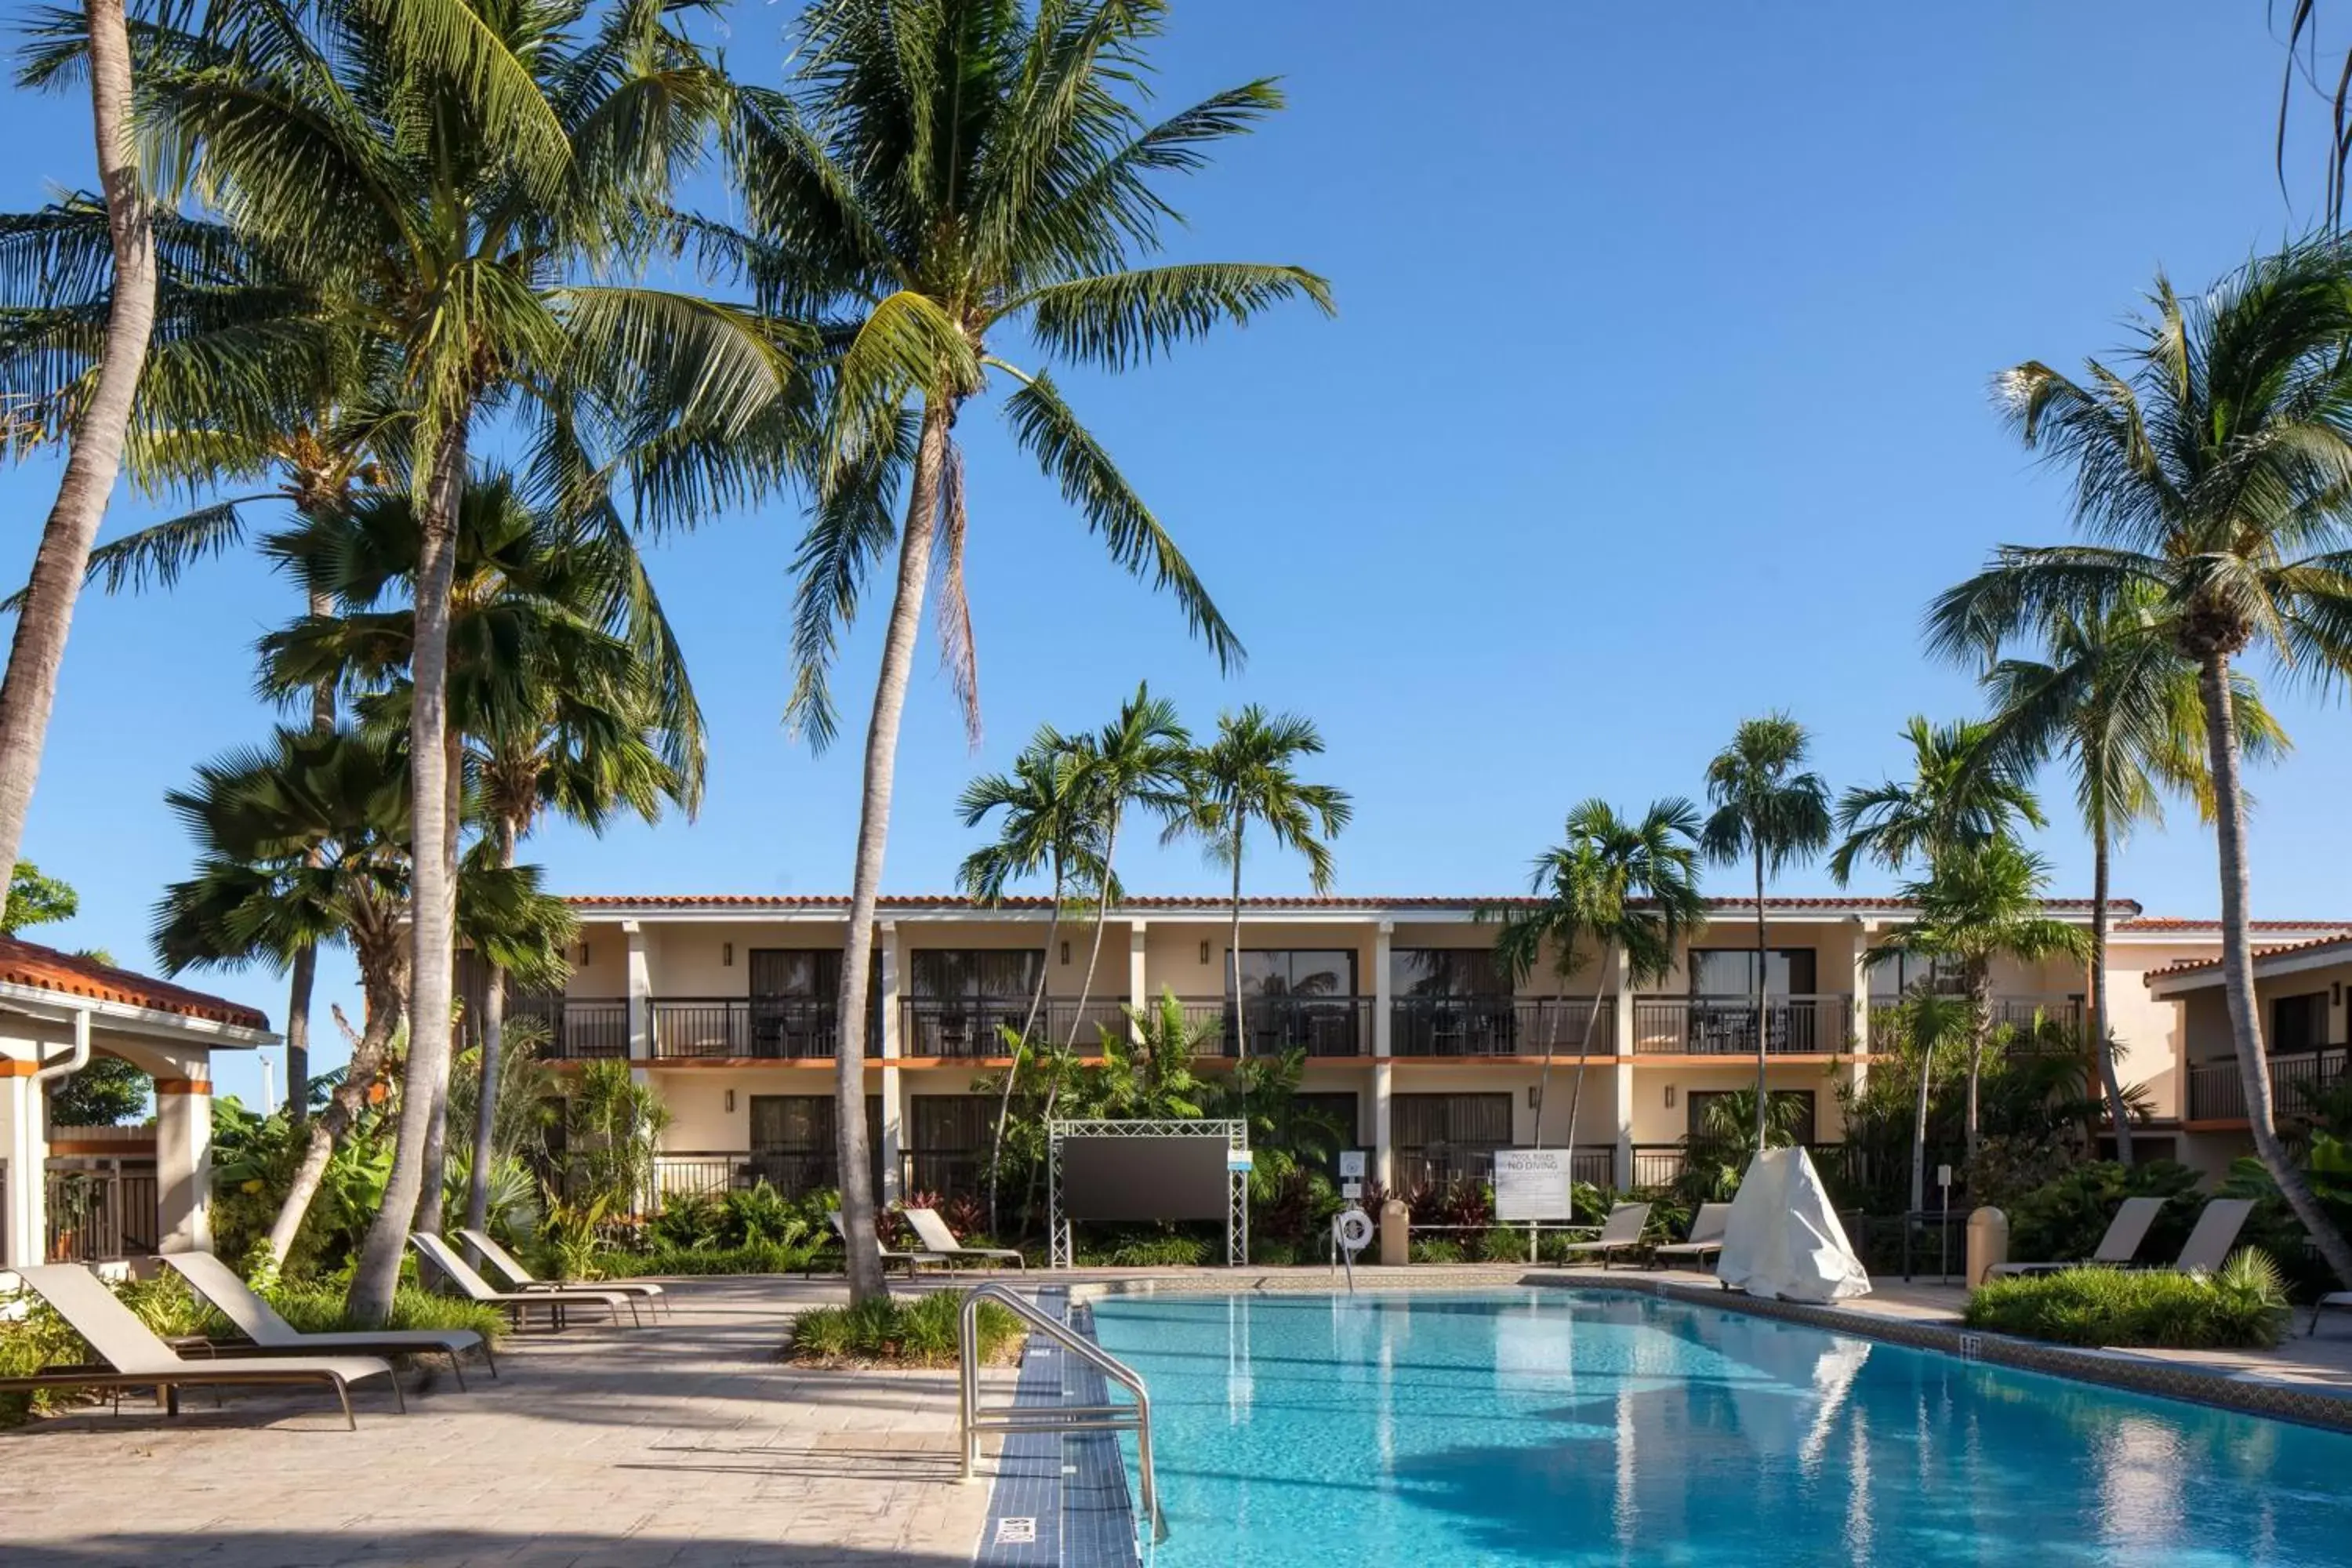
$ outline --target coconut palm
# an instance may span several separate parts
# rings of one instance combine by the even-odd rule
[[[132,134],[132,52],[122,0],[86,0],[87,73],[91,95],[97,164],[110,235],[112,268],[98,363],[69,417],[67,459],[55,502],[46,521],[0,683],[0,867],[16,865],[40,764],[71,617],[92,546],[117,477],[154,319],[157,271],[152,211]],[[36,433],[21,426],[8,433],[13,441]]]
[[[2132,1131],[2109,1024],[2106,964],[2112,852],[2137,823],[2161,823],[2164,794],[2186,795],[2210,821],[2212,811],[2210,775],[2204,756],[2202,706],[2195,669],[2163,632],[2146,592],[2128,596],[2095,620],[2055,610],[2041,632],[2042,658],[1994,657],[1984,679],[1994,709],[1984,738],[1988,752],[2012,754],[2029,768],[2059,756],[2073,773],[2078,807],[2095,852],[2089,962],[2089,1018],[2093,1061],[2123,1164],[2133,1163]],[[2233,703],[2248,757],[2274,757],[2290,744],[2248,678],[2233,673]]]
[[[2030,447],[2071,471],[2075,521],[2093,543],[2000,549],[1985,572],[1941,595],[1930,614],[1930,646],[1957,654],[2032,634],[2061,611],[2088,623],[2135,599],[2198,672],[2219,855],[2222,976],[2255,1152],[2335,1274],[2352,1283],[2352,1250],[2279,1139],[2252,979],[2241,725],[2233,676],[2242,656],[2265,652],[2303,680],[2326,688],[2352,674],[2352,255],[2323,239],[2249,262],[2195,301],[2181,300],[2161,278],[2120,370],[2094,362],[2080,383],[2034,361],[2007,371],[1999,384],[2011,423]]]
[[[1948,1056],[1950,1047],[1966,1045],[1976,1034],[1973,999],[1939,993],[1922,984],[1903,998],[1888,1016],[1892,1053],[1912,1057],[1916,1073],[1916,1094],[1911,1144],[1909,1208],[1912,1214],[1925,1213],[1927,1135],[1936,1068],[1939,1055]]]
[[[335,316],[364,326],[366,352],[407,432],[408,479],[421,529],[409,757],[420,801],[455,797],[446,675],[457,510],[475,426],[493,416],[532,446],[532,468],[561,510],[577,510],[621,486],[641,519],[688,517],[763,471],[755,462],[714,467],[713,444],[749,434],[782,409],[789,369],[775,323],[691,295],[597,279],[627,263],[669,218],[661,203],[669,179],[728,100],[725,83],[656,0],[634,0],[588,16],[583,4],[488,7],[463,0],[324,0],[313,5],[213,7],[200,34],[159,36],[142,101],[158,163],[238,230],[283,247],[297,245]],[[456,813],[420,808],[416,832],[410,1100],[385,1202],[352,1279],[354,1321],[382,1321],[425,1178],[426,1135],[450,1066]]]
[[[1092,737],[1081,737],[1079,752],[1080,785],[1087,796],[1087,813],[1098,826],[1101,837],[1101,861],[1089,953],[1065,1048],[1075,1049],[1097,968],[1109,907],[1116,894],[1115,858],[1124,817],[1130,807],[1140,807],[1168,823],[1181,816],[1189,796],[1193,753],[1191,737],[1169,700],[1150,697],[1147,683],[1139,683],[1135,695]]]
[[[1912,776],[1906,780],[1888,779],[1874,786],[1852,786],[1840,796],[1835,826],[1843,837],[1830,861],[1832,875],[1840,887],[1846,886],[1858,864],[1867,859],[1892,873],[1923,863],[1932,866],[1940,856],[1979,846],[2012,832],[2019,823],[2039,828],[2046,825],[2026,773],[2014,757],[1995,753],[1984,747],[1988,727],[1979,721],[1934,725],[1923,716],[1913,716],[1903,731],[1912,750]]]
[[[1119,373],[1291,297],[1329,307],[1324,281],[1297,267],[1209,262],[1137,268],[1173,214],[1154,179],[1202,166],[1208,144],[1242,132],[1281,102],[1270,82],[1249,82],[1152,124],[1138,111],[1164,7],[1155,0],[1076,0],[1029,8],[1017,0],[818,0],[801,14],[799,74],[786,90],[743,89],[730,135],[743,216],[740,230],[699,227],[709,254],[735,261],[776,311],[835,322],[812,525],[799,553],[793,721],[821,748],[837,729],[826,677],[872,565],[896,544],[896,580],[866,743],[861,815],[843,962],[844,1027],[837,1088],[844,1220],[855,1233],[871,1215],[861,1100],[865,992],[901,715],[936,548],[943,657],[970,725],[977,725],[976,669],[963,573],[969,512],[956,430],[961,410],[1000,381],[1012,435],[1101,538],[1115,563],[1174,595],[1193,631],[1231,668],[1241,646],[1173,540],[1043,367],[1019,368],[1003,356],[1016,340],[1064,363]],[[880,1262],[857,1251],[850,1260],[854,1300],[881,1295]],[[890,516],[904,479],[904,520]]]
[[[1232,873],[1228,979],[1236,1058],[1246,1058],[1248,1038],[1241,973],[1242,875],[1250,825],[1260,824],[1276,847],[1296,852],[1307,861],[1310,884],[1318,893],[1328,891],[1334,867],[1327,840],[1343,830],[1353,816],[1349,795],[1335,786],[1305,783],[1297,774],[1298,759],[1321,754],[1324,743],[1313,721],[1296,714],[1271,715],[1255,703],[1221,715],[1216,738],[1190,760],[1190,795],[1170,822],[1162,839],[1189,835],[1201,840],[1211,860]]]
[[[1609,986],[1606,958],[1618,955],[1619,984],[1630,987],[1654,983],[1671,971],[1680,948],[1706,927],[1706,906],[1698,887],[1700,821],[1696,805],[1683,798],[1655,800],[1638,820],[1620,816],[1605,800],[1587,799],[1569,812],[1563,842],[1537,857],[1531,886],[1537,905],[1504,915],[1495,945],[1498,962],[1517,984],[1549,952],[1559,989],[1590,952],[1597,977],[1591,1009],[1580,1039],[1568,1121],[1567,1145],[1573,1153],[1589,1048]],[[1556,1030],[1548,1034],[1537,1099],[1536,1146],[1540,1148]]]
[[[1041,725],[1007,774],[982,775],[969,784],[958,802],[963,825],[974,828],[1000,811],[996,840],[970,854],[959,867],[958,885],[980,904],[999,905],[1013,881],[1044,872],[1051,889],[1046,950],[1053,951],[1066,900],[1108,876],[1100,822],[1093,808],[1099,796],[1087,787],[1081,747],[1048,725]],[[991,1150],[989,1184],[992,1234],[998,1234],[998,1181],[1014,1086],[1023,1062],[1029,1055],[1046,987],[1047,968],[1041,963],[1020,1034],[1008,1043],[1012,1058],[999,1089],[1000,1102]]]
[[[1707,797],[1715,808],[1702,829],[1700,846],[1707,858],[1725,865],[1750,859],[1754,876],[1757,957],[1754,983],[1757,1065],[1755,1100],[1755,1147],[1764,1149],[1770,1102],[1766,1085],[1768,1054],[1767,978],[1769,953],[1766,899],[1768,879],[1820,852],[1830,842],[1832,826],[1828,786],[1818,773],[1804,768],[1811,742],[1803,727],[1783,712],[1741,721],[1731,742],[1710,762],[1706,774]]]

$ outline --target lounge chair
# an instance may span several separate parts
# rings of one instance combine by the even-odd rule
[[[935,1210],[909,1207],[901,1211],[927,1251],[942,1259],[971,1258],[992,1264],[995,1260],[1011,1259],[1016,1267],[1025,1268],[1025,1258],[1017,1249],[967,1247],[961,1243]]]
[[[381,1376],[392,1383],[397,1407],[404,1413],[404,1401],[388,1361],[362,1355],[237,1357],[205,1360],[185,1359],[161,1340],[87,1267],[69,1265],[26,1266],[13,1270],[24,1286],[46,1300],[105,1363],[101,1365],[52,1366],[34,1374],[0,1378],[0,1393],[76,1387],[108,1389],[152,1387],[167,1409],[176,1413],[176,1393],[180,1387],[322,1384],[333,1388],[350,1429],[356,1430],[348,1385]]]
[[[2195,1275],[2211,1274],[2221,1268],[2236,1243],[2241,1229],[2255,1206],[2254,1199],[2213,1199],[2207,1203],[2172,1268],[2179,1272]]]
[[[936,1255],[927,1248],[901,1252],[882,1247],[878,1239],[872,1239],[871,1243],[876,1248],[886,1270],[894,1264],[903,1264],[910,1275],[916,1272],[923,1260],[936,1260]],[[849,1243],[849,1235],[838,1210],[827,1210],[827,1218],[835,1233],[842,1239],[845,1252]]]
[[[589,1289],[624,1293],[646,1300],[649,1305],[667,1306],[664,1290],[658,1283],[632,1280],[593,1283],[565,1279],[540,1280],[485,1231],[462,1228],[456,1234],[474,1249],[519,1292]]]
[[[1710,1259],[1721,1251],[1731,1207],[1730,1204],[1703,1203],[1694,1218],[1689,1237],[1684,1242],[1661,1245],[1654,1249],[1654,1256],[1660,1258],[1686,1258],[1702,1261]]]
[[[479,1333],[468,1329],[354,1331],[305,1333],[285,1321],[273,1307],[215,1256],[205,1251],[162,1255],[159,1261],[180,1275],[194,1290],[226,1316],[250,1343],[207,1346],[207,1353],[217,1356],[349,1352],[379,1357],[435,1352],[446,1355],[461,1391],[466,1386],[459,1357],[467,1351],[479,1350],[495,1379],[497,1371],[490,1346]]]
[[[1618,1254],[1640,1247],[1652,1205],[1646,1203],[1616,1205],[1610,1213],[1595,1240],[1568,1244],[1565,1250],[1571,1258],[1587,1253],[1598,1253],[1605,1269],[1611,1258]]]
[[[2128,1266],[2167,1200],[2160,1197],[2139,1196],[2123,1200],[2090,1258],[2066,1261],[2001,1263],[1992,1267],[1987,1277],[1995,1279],[2045,1274],[2089,1265]]]
[[[626,1307],[635,1324],[643,1322],[633,1297],[614,1289],[572,1288],[499,1292],[488,1284],[439,1236],[417,1231],[408,1237],[422,1257],[454,1283],[468,1300],[506,1309],[520,1328],[532,1306],[546,1309],[552,1328],[563,1328],[565,1308],[592,1305],[604,1307],[617,1325],[620,1310]]]

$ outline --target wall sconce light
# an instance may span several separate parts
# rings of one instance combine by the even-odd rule
[[[722,942],[722,966],[733,966],[734,950],[731,942]]]
[[[1211,962],[1211,943],[1206,940],[1202,940],[1199,944],[1199,962],[1205,966]]]
[[[1528,1109],[1537,1110],[1540,1108],[1541,1099],[1540,1087],[1534,1085],[1529,1085],[1527,1093]]]
[[[1071,947],[1069,942],[1064,941],[1059,943],[1059,963],[1066,966],[1071,963]]]
[[[1676,1102],[1676,1089],[1674,1084],[1670,1083],[1664,1088],[1664,1100],[1665,1107],[1669,1109],[1674,1108]]]
[[[730,1088],[724,1093],[724,1108],[726,1111],[731,1113],[736,1110],[736,1091]]]
[[[580,945],[580,964],[584,967],[590,963],[590,946],[584,940]]]
[[[2334,983],[2331,986],[2331,1000],[2333,1004],[2341,1005],[2343,999],[2343,984],[2340,981]]]

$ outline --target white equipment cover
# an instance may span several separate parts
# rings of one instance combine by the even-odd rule
[[[1865,1269],[1852,1249],[1825,1190],[1804,1149],[1797,1147],[1764,1151],[1751,1162],[1732,1206],[1717,1269],[1721,1284],[1764,1299],[1827,1302],[1869,1294],[1871,1287]]]

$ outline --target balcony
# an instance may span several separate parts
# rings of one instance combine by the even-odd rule
[[[1634,1054],[1753,1057],[1757,1048],[1757,1009],[1753,997],[1706,996],[1636,996],[1633,1005]],[[1768,998],[1764,1011],[1764,1047],[1768,1055],[1825,1055],[1852,1049],[1852,1002],[1846,995],[1800,994]]]
[[[625,998],[569,997],[541,993],[509,992],[505,1017],[509,1026],[522,1024],[538,1031],[544,1042],[540,1053],[546,1058],[576,1060],[627,1058],[629,1053],[630,1011]],[[480,1045],[480,1014],[468,1008],[465,1038],[469,1047]]]
[[[2017,1032],[2019,1045],[2031,1045],[2036,1030],[2057,1030],[2066,1037],[2069,1050],[2081,1039],[2084,1020],[2084,999],[2072,995],[2001,995],[1991,998],[1990,1019],[1995,1027],[2007,1026]],[[1870,1002],[1870,1022],[1874,1042],[1891,1037],[1899,999],[1884,994],[1873,995]]]
[[[2301,1117],[2310,1114],[2312,1100],[2344,1083],[2352,1048],[2339,1044],[2311,1051],[2270,1056],[2268,1072],[2274,1118]],[[2192,1064],[2188,1068],[2187,1120],[2192,1121],[2245,1122],[2247,1111],[2238,1061],[2233,1058]]]
[[[899,1051],[902,1057],[954,1059],[1004,1059],[1012,1055],[1007,1037],[1017,1037],[1031,1015],[1032,998],[1022,996],[902,999]],[[1097,997],[1081,1005],[1073,999],[1048,999],[1037,1009],[1034,1035],[1039,1043],[1073,1044],[1078,1055],[1099,1055],[1102,1030],[1124,1031],[1128,1026],[1124,1003],[1118,997]]]
[[[652,1054],[656,1059],[756,1059],[803,1060],[833,1058],[838,1047],[838,1003],[824,999],[729,997],[725,998],[658,998],[652,1000]],[[868,1040],[867,1056],[878,1055],[878,1042]]]

